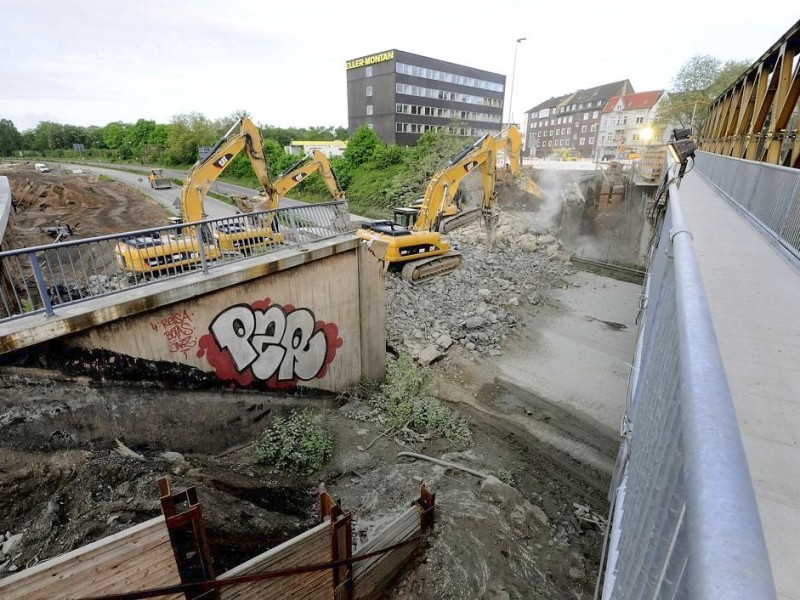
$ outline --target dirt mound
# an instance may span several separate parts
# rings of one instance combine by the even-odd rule
[[[55,239],[53,234],[43,230],[60,225],[71,229],[73,239],[85,238],[168,224],[168,215],[164,208],[152,199],[126,185],[96,175],[65,170],[47,173],[40,173],[34,170],[32,165],[18,165],[0,170],[0,174],[8,177],[11,189],[13,208],[6,233],[3,239],[3,249],[8,250],[50,243]]]

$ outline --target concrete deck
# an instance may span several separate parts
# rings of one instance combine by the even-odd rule
[[[693,235],[695,249],[736,411],[759,508],[778,595],[781,600],[800,600],[800,475],[800,278],[800,274],[741,213],[697,173],[689,173],[682,182],[680,192],[686,220]]]

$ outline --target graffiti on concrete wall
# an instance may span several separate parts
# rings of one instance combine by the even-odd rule
[[[169,351],[173,353],[182,353],[184,358],[188,358],[189,351],[193,348],[197,346],[197,340],[195,336],[195,326],[192,321],[192,316],[187,310],[181,310],[173,313],[167,317],[158,321],[150,321],[150,325],[153,330],[157,332],[161,332],[168,345]]]
[[[306,308],[274,304],[268,298],[259,302],[231,306],[216,315],[209,326],[209,333],[200,337],[197,357],[204,357],[214,367],[219,378],[246,386],[255,381],[264,381],[269,387],[282,388],[290,387],[299,382],[324,377],[343,341],[339,336],[337,325],[316,320],[314,313]]]

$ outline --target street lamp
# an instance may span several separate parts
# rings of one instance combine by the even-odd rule
[[[510,125],[513,118],[513,98],[514,84],[516,65],[517,51],[519,44],[527,39],[525,36],[520,38],[516,39],[515,46],[511,80],[510,92],[509,101],[509,117],[508,121]]]

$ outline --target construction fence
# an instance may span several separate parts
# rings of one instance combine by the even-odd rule
[[[305,599],[366,600],[378,597],[420,548],[434,521],[435,496],[422,485],[420,495],[399,518],[354,554],[352,536],[352,516],[324,490],[320,495],[321,524],[216,577],[200,505],[194,487],[174,494],[166,477],[159,481],[163,515],[0,580],[0,597],[6,599],[91,600],[131,600],[135,598],[241,600]]]

